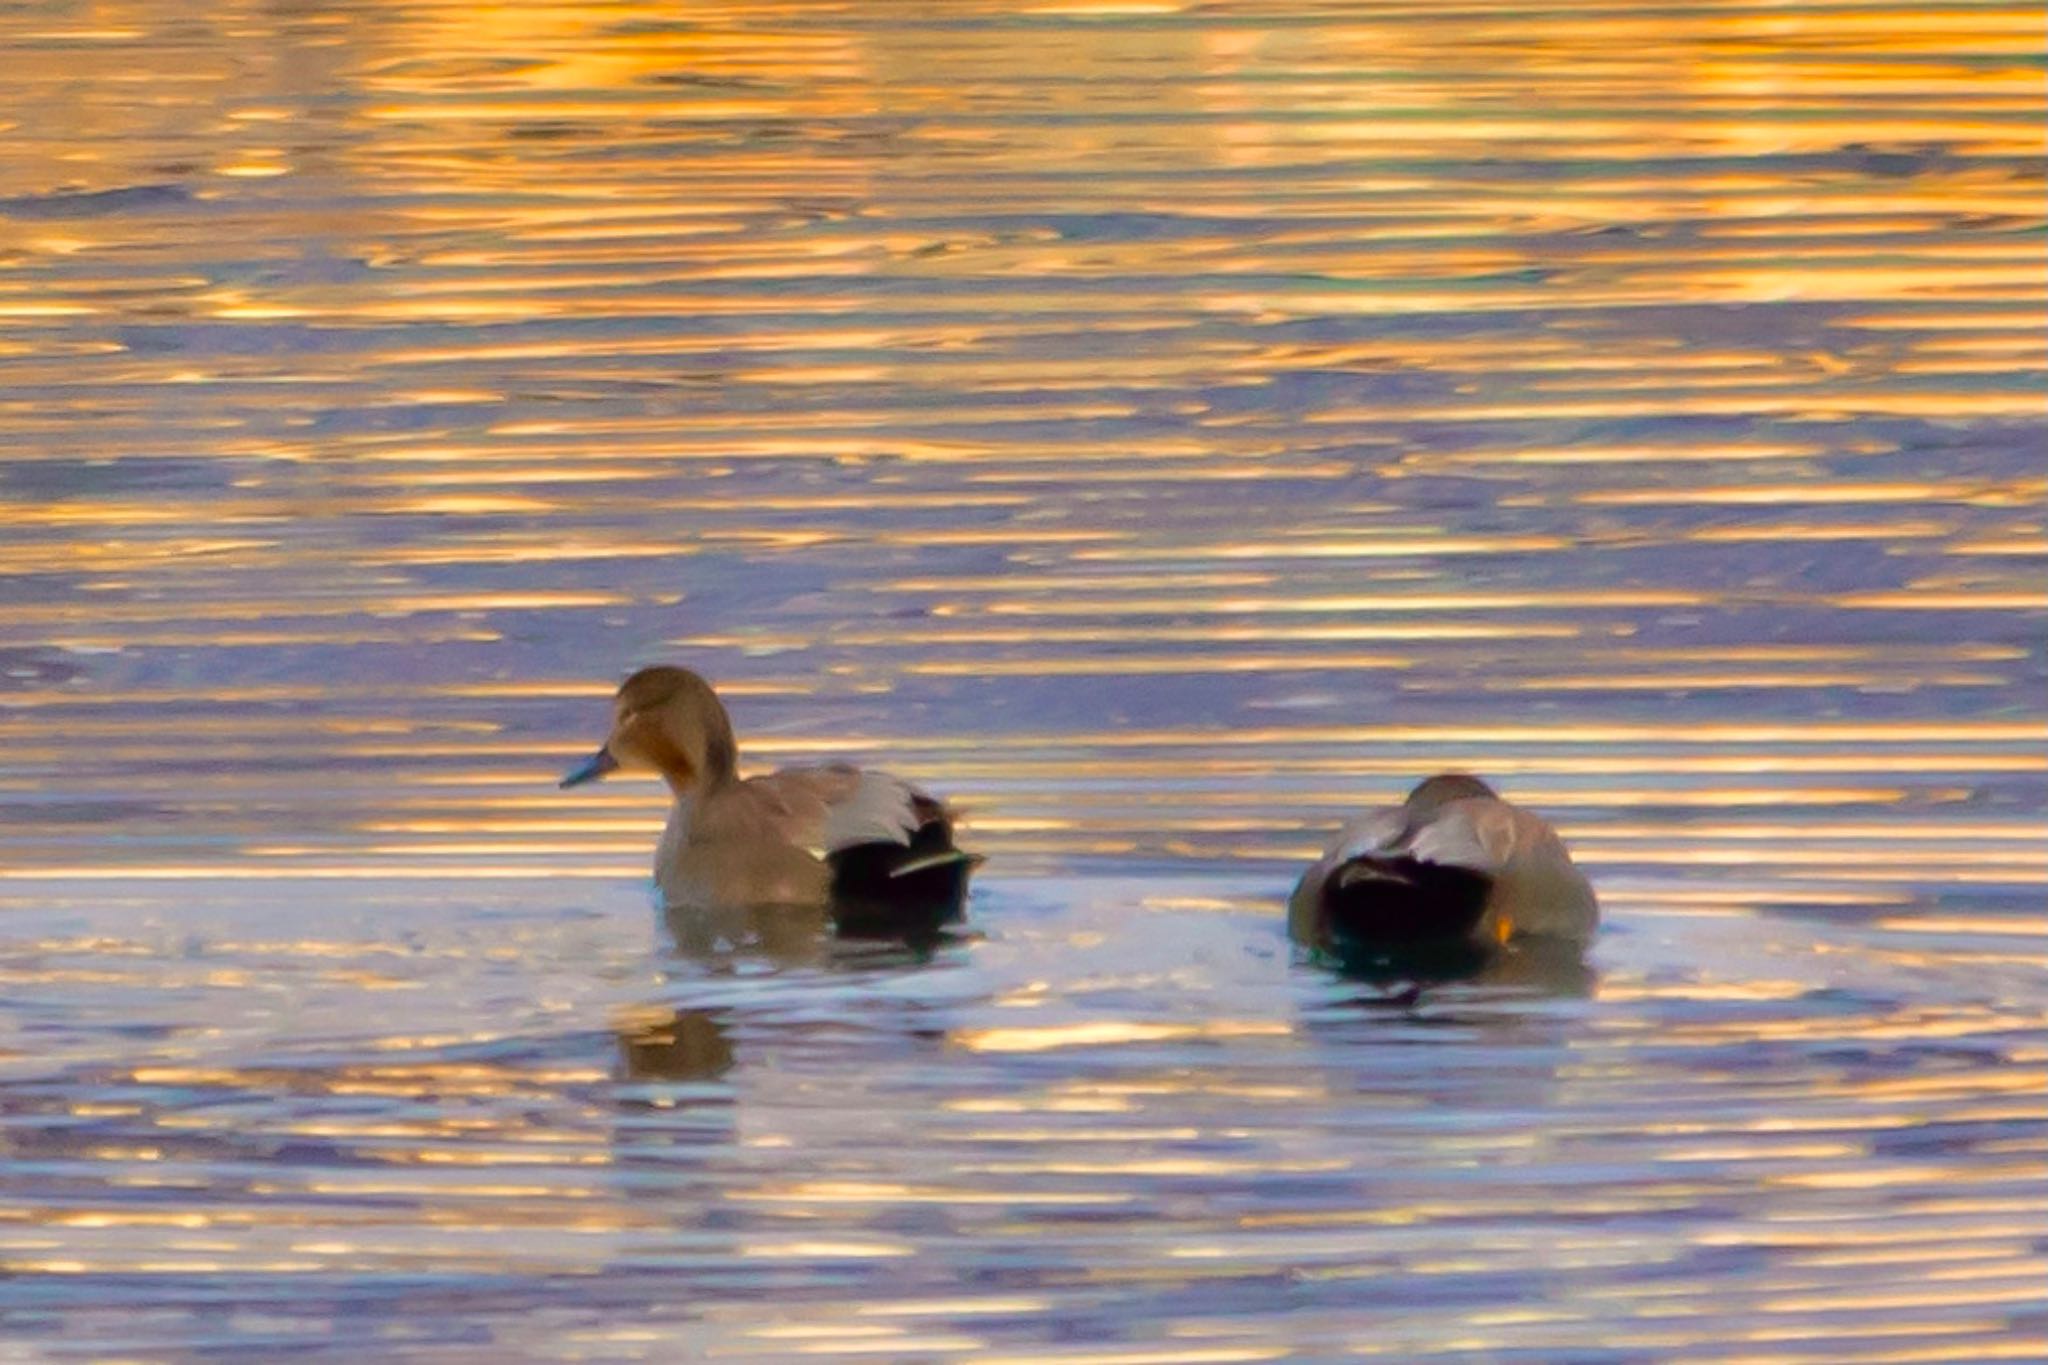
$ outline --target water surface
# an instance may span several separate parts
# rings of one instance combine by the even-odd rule
[[[1301,1358],[1910,1361],[2043,1358],[2044,991],[2044,227],[2039,14],[2009,5],[1176,3],[41,3],[0,16],[0,1150],[0,1333],[36,1358],[436,1354],[451,1358],[801,1357],[1128,1364]],[[691,662],[729,695],[749,762],[884,760],[956,799],[988,864],[971,938],[932,954],[678,955],[641,884],[662,806],[643,783],[558,794],[550,779],[597,736],[609,683],[654,658]],[[1612,927],[1585,964],[1519,964],[1403,1003],[1291,959],[1277,915],[1292,873],[1346,813],[1445,767],[1477,770],[1558,820],[1601,889]]]

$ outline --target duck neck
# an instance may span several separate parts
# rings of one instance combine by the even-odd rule
[[[697,743],[690,744],[688,753],[678,752],[672,755],[673,761],[660,764],[663,777],[679,803],[687,805],[706,796],[736,785],[738,781],[736,745],[728,719],[715,703],[712,712],[704,717]]]
[[[718,775],[705,770],[666,771],[662,775],[679,805],[688,805],[738,784],[736,773],[730,770]]]

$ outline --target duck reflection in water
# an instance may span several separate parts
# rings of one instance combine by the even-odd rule
[[[613,1116],[610,1171],[622,1195],[649,1217],[670,1216],[686,1223],[700,1213],[680,1196],[690,1188],[683,1173],[703,1170],[736,1144],[740,1101],[733,1077],[737,1061],[732,1018],[726,1010],[651,1004],[633,1011],[613,1024],[617,1060],[608,1102]]]
[[[1481,779],[1448,773],[1421,782],[1400,807],[1371,811],[1350,822],[1298,883],[1289,902],[1289,934],[1323,961],[1364,980],[1410,983],[1413,992],[1430,983],[1463,979],[1581,994],[1591,985],[1582,954],[1600,922],[1596,896],[1555,831],[1539,817],[1506,802]]]
[[[623,770],[654,771],[666,781],[674,798],[653,873],[679,941],[767,937],[794,948],[796,939],[828,925],[843,936],[929,940],[963,915],[970,871],[981,860],[953,846],[951,813],[937,799],[890,775],[841,765],[792,769],[745,779],[738,777],[736,744],[728,714],[708,682],[685,668],[655,665],[632,674],[616,693],[612,728],[595,754],[561,779],[568,788]],[[694,914],[715,921],[699,928],[687,923]]]
[[[628,1020],[620,1025],[617,1033],[620,1067],[626,1078],[634,1080],[679,1082],[717,1079],[732,1069],[736,1057],[722,1011],[685,1008],[664,1016]]]
[[[1585,945],[1566,941],[1527,938],[1491,947],[1474,944],[1436,950],[1316,952],[1313,959],[1345,979],[1376,988],[1375,993],[1358,997],[1358,1005],[1386,1008],[1406,1008],[1418,1004],[1444,987],[1464,986],[1523,995],[1569,998],[1590,996],[1598,976],[1585,957]]]
[[[729,967],[745,959],[762,959],[778,967],[807,967],[824,965],[832,959],[835,951],[833,918],[824,906],[666,905],[661,913],[677,955],[715,968]]]
[[[839,925],[834,907],[777,905],[666,906],[662,916],[677,956],[721,973],[751,961],[779,968],[822,968],[838,970],[929,965],[946,945],[974,940],[978,936],[961,928],[917,926],[895,934],[852,935]]]

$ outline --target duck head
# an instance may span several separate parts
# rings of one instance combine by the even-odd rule
[[[1498,794],[1483,780],[1464,773],[1446,773],[1430,777],[1419,784],[1410,792],[1405,801],[1406,808],[1418,819],[1426,818],[1444,806],[1455,801],[1476,798],[1498,798]]]
[[[639,669],[622,684],[615,698],[612,729],[596,753],[560,779],[564,789],[597,780],[617,770],[657,772],[678,795],[730,782],[736,774],[736,747],[728,714],[708,683],[694,672],[670,665]]]

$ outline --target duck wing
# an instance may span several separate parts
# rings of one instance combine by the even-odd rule
[[[1589,936],[1598,921],[1597,901],[1590,884],[1573,862],[1564,843],[1551,826],[1540,817],[1494,798],[1477,797],[1448,803],[1415,830],[1409,844],[1413,856],[1426,863],[1462,868],[1485,878],[1491,887],[1482,935],[1502,940],[1516,933],[1573,938]]]
[[[1319,864],[1333,868],[1358,857],[1393,855],[1407,852],[1406,844],[1411,832],[1411,813],[1404,808],[1387,808],[1366,812],[1344,826]]]
[[[706,805],[690,830],[693,841],[772,842],[803,849],[821,858],[848,846],[872,842],[908,845],[923,821],[917,809],[918,793],[897,778],[847,767],[796,768],[747,779]]]
[[[757,789],[752,800],[784,842],[806,849],[829,865],[834,915],[841,934],[895,936],[927,932],[960,916],[968,875],[979,859],[953,846],[951,816],[942,803],[890,774],[836,766],[783,771],[741,785]]]

